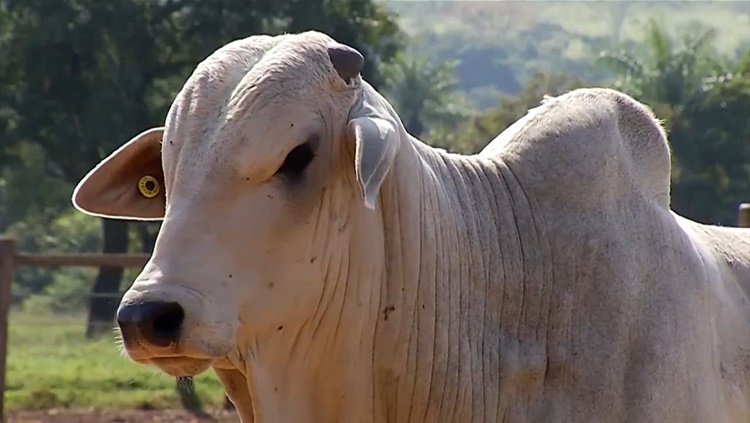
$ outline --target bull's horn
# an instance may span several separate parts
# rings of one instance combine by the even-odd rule
[[[350,80],[359,74],[362,69],[364,62],[364,57],[359,51],[349,46],[340,43],[336,43],[328,47],[328,54],[334,68],[342,79],[348,84]]]

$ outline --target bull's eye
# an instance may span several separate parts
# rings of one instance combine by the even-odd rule
[[[286,157],[283,163],[276,172],[276,175],[283,175],[287,177],[294,178],[300,177],[303,172],[314,158],[314,154],[310,144],[308,143],[304,143],[291,150]]]

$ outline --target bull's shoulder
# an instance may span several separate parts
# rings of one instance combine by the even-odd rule
[[[556,201],[593,205],[597,202],[617,202],[615,198],[635,194],[654,202],[665,208],[669,208],[670,170],[670,153],[666,135],[661,124],[648,107],[629,96],[615,90],[603,88],[575,89],[559,97],[546,97],[543,102],[497,137],[480,155],[501,157],[512,167],[530,190],[540,192]]]

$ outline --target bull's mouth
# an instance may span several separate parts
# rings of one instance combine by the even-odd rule
[[[135,363],[147,365],[153,365],[168,375],[177,377],[188,376],[195,376],[206,371],[219,357],[204,353],[203,351],[193,348],[188,349],[176,343],[172,343],[166,346],[156,346],[148,344],[144,344],[140,338],[134,339],[128,339],[124,338],[122,344],[122,351]]]
[[[176,377],[187,377],[196,376],[208,370],[212,365],[215,360],[211,359],[182,356],[154,356],[146,358],[133,358],[133,361],[140,364],[147,364],[155,366],[168,375]]]

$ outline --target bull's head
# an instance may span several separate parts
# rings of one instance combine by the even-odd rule
[[[225,45],[199,65],[176,97],[163,126],[140,133],[96,166],[79,184],[72,199],[78,209],[92,215],[131,220],[163,220],[152,257],[122,299],[117,315],[125,348],[134,361],[156,365],[166,373],[178,376],[195,375],[210,368],[237,369],[246,376],[253,358],[265,364],[289,358],[278,354],[293,354],[294,344],[303,349],[343,317],[347,307],[361,307],[372,295],[346,287],[350,278],[378,278],[383,249],[357,247],[382,243],[382,222],[378,212],[378,195],[399,148],[403,127],[388,103],[358,76],[364,62],[361,53],[316,32],[274,37],[256,36]],[[369,319],[369,311],[361,313],[361,319]]]

